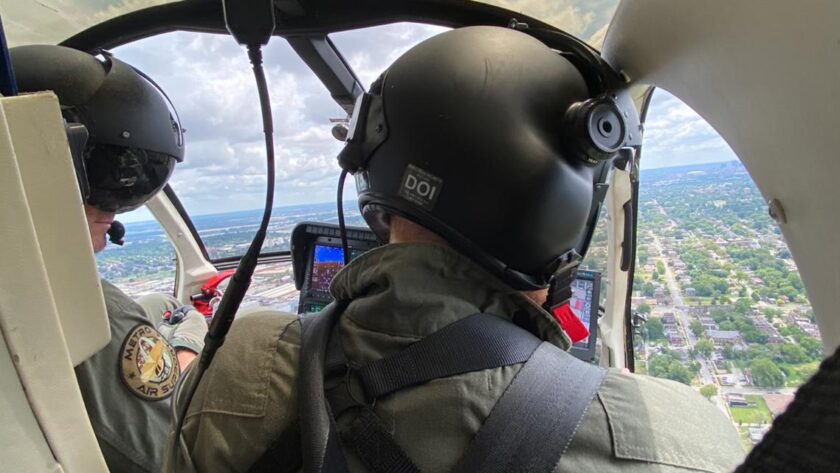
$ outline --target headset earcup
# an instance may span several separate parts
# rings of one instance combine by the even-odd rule
[[[627,139],[627,124],[618,106],[612,99],[603,96],[572,104],[564,116],[562,127],[564,138],[570,151],[579,156],[586,164],[593,165],[612,158],[625,143]]]

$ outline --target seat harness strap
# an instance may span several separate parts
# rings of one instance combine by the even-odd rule
[[[439,378],[526,362],[541,341],[529,332],[497,316],[479,313],[455,322],[411,345],[396,355],[369,363],[358,370],[368,401],[404,388],[427,382]]]
[[[312,315],[301,318],[301,346],[298,376],[301,436],[302,459],[304,472],[328,472],[345,473],[349,471],[341,449],[340,440],[334,418],[324,396],[324,371],[326,356],[326,350],[332,329],[343,311],[344,305],[335,301],[316,316]]]
[[[459,473],[532,472],[552,472],[567,449],[576,432],[606,373],[604,369],[581,361],[547,342],[543,342],[517,374],[509,387],[494,407],[489,416],[476,435],[455,469]]]
[[[553,345],[543,342],[529,332],[497,316],[480,313],[462,319],[422,339],[396,355],[372,362],[357,369],[349,368],[336,337],[330,340],[330,335],[341,311],[330,307],[320,314],[304,317],[299,379],[304,472],[347,471],[334,416],[356,407],[360,412],[341,438],[374,473],[415,473],[420,471],[402,449],[372,409],[372,404],[379,397],[438,378],[521,363],[525,364],[494,408],[456,468],[455,472],[551,471],[565,450],[603,378],[606,370],[581,362]],[[344,363],[348,381],[324,392],[324,372],[336,373]],[[546,450],[545,445],[557,446]]]

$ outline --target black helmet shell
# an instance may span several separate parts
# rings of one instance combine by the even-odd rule
[[[170,177],[176,163],[183,160],[184,152],[183,131],[168,101],[154,83],[130,66],[111,56],[106,56],[101,60],[84,52],[60,46],[42,45],[31,45],[12,48],[10,54],[19,89],[23,92],[51,90],[56,94],[62,107],[62,113],[67,121],[80,123],[86,127],[89,137],[84,153],[84,166],[90,194],[85,197],[87,202],[104,210],[123,212],[137,208],[161,189]]]
[[[573,64],[531,36],[506,28],[479,26],[453,30],[424,41],[400,57],[385,73],[380,89],[388,136],[356,175],[360,209],[371,227],[383,238],[388,238],[388,214],[404,216],[438,233],[464,253],[493,271],[516,289],[545,288],[563,256],[579,242],[592,203],[593,169],[563,149],[563,114],[573,104],[590,98],[583,78]]]

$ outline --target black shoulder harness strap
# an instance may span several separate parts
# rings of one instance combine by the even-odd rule
[[[475,314],[452,324],[415,343],[396,355],[350,370],[361,386],[361,394],[353,395],[350,382],[340,385],[343,392],[325,391],[324,378],[326,369],[333,369],[344,360],[343,354],[327,353],[330,342],[330,335],[342,311],[340,307],[331,305],[321,313],[303,318],[299,379],[301,442],[304,472],[348,472],[341,441],[354,450],[369,469],[376,473],[415,473],[420,471],[400,447],[369,406],[378,397],[437,378],[521,363],[525,363],[491,412],[455,469],[458,473],[520,471],[537,472],[552,471],[565,451],[605,375],[605,370],[582,362],[502,318],[488,314]],[[339,433],[333,416],[355,407],[359,412],[347,431]]]
[[[298,395],[301,431],[301,444],[303,455],[304,472],[318,472],[322,471],[344,473],[348,471],[341,449],[339,434],[332,413],[324,395],[324,370],[327,347],[332,329],[343,311],[343,306],[333,302],[317,315],[310,315],[302,318],[301,350],[299,357],[298,385],[299,389]]]

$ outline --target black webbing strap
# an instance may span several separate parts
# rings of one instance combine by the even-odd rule
[[[348,471],[341,449],[340,440],[334,419],[324,396],[324,374],[327,346],[333,327],[343,311],[343,306],[336,303],[329,305],[320,313],[302,317],[300,358],[299,363],[298,378],[302,458],[304,473],[314,473],[322,471],[344,473]]]
[[[342,433],[342,438],[356,453],[369,470],[373,473],[420,473],[419,469],[398,444],[379,418],[370,408],[364,407],[346,432]]]
[[[604,369],[583,362],[546,342],[540,345],[493,408],[490,415],[474,438],[455,470],[459,473],[532,472],[552,472],[567,449],[583,417],[606,373]]]
[[[575,431],[604,376],[604,370],[582,362],[502,318],[486,314],[475,314],[450,325],[416,343],[394,356],[371,363],[361,368],[359,374],[369,400],[406,387],[443,377],[526,362],[493,410],[455,470],[459,472],[551,471],[571,441]],[[341,312],[340,308],[329,306],[321,314],[303,318],[299,379],[303,464],[305,472],[348,472],[331,407],[326,401],[324,388],[325,362],[329,361],[330,369],[338,369],[344,354],[326,356],[331,332]],[[342,437],[371,471],[378,473],[419,473],[418,469],[369,407],[358,402],[359,414]],[[341,347],[332,343],[330,352]]]
[[[301,450],[301,441],[300,428],[299,423],[295,422],[281,432],[278,437],[266,451],[248,470],[249,473],[294,473],[300,470],[302,465]]]
[[[525,362],[542,342],[529,332],[497,316],[482,313],[478,313],[453,323],[413,344],[396,355],[369,363],[358,370],[368,401],[395,391],[435,379]]]
[[[359,379],[368,402],[401,389],[435,379],[471,372],[526,362],[541,342],[537,337],[499,317],[487,314],[478,313],[455,322],[411,345],[396,355],[369,363],[358,370]],[[345,384],[331,389],[327,394],[332,411],[338,414],[351,407],[359,408],[359,413],[348,430],[342,434],[342,438],[356,453],[369,470],[375,473],[419,473],[419,469],[407,455],[371,409],[361,403],[350,393],[351,385]],[[339,365],[344,354],[329,353],[326,359],[335,366]],[[341,346],[330,343],[330,350],[341,350]],[[348,383],[354,381],[348,377]]]

